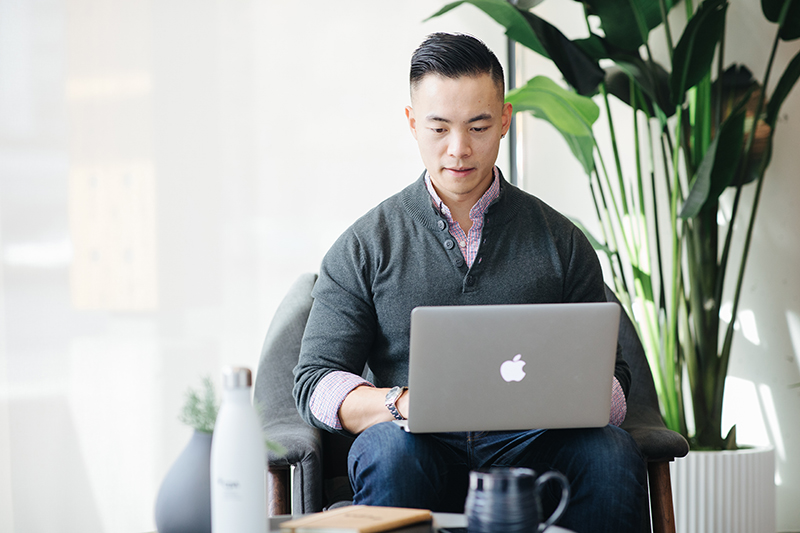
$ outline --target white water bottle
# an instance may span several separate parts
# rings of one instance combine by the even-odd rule
[[[264,440],[258,416],[251,403],[251,393],[252,377],[249,369],[240,367],[225,367],[223,371],[223,395],[213,434],[211,450],[211,505],[212,533],[266,533],[267,527],[265,478],[266,474]]]

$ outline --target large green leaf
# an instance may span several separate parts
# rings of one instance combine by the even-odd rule
[[[657,116],[657,112],[653,105],[657,106],[667,117],[672,116],[677,108],[669,101],[669,73],[658,63],[651,61],[645,61],[636,56],[613,58],[616,65],[606,68],[606,82],[609,92],[630,106],[630,84],[628,80],[632,79],[647,98],[647,105],[651,116]]]
[[[740,161],[744,133],[745,109],[741,104],[724,122],[719,133],[712,141],[704,157],[699,166],[689,194],[681,210],[680,217],[686,219],[695,217],[702,211],[715,204],[719,196],[732,182]]]
[[[525,18],[520,10],[505,0],[460,0],[448,4],[425,20],[429,20],[442,15],[465,3],[471,4],[483,11],[506,29],[506,35],[510,38],[529,48],[545,57],[549,57],[543,45]]]
[[[545,0],[518,0],[514,2],[517,7],[522,10],[529,10],[536,6]]]
[[[582,4],[586,5],[590,14],[598,16],[601,22],[601,27],[608,41],[615,46],[628,51],[635,51],[645,42],[649,31],[661,24],[662,19],[659,0],[583,0]],[[646,31],[643,36],[636,18],[639,14]],[[674,4],[674,0],[665,0],[669,10]]]
[[[599,109],[592,99],[575,93],[564,88],[545,76],[535,76],[525,85],[508,93],[506,100],[514,106],[515,111],[529,111],[538,117],[548,120],[560,131],[574,135],[585,136],[592,136],[592,125],[599,116]]]
[[[575,88],[579,94],[589,95],[594,94],[604,75],[596,60],[591,57],[579,46],[571,41],[553,25],[534,14],[513,5],[505,0],[461,0],[447,5],[429,18],[437,17],[465,3],[469,3],[482,10],[497,22],[506,28],[506,35],[511,38],[545,57],[552,59],[569,85]]]
[[[670,96],[673,104],[680,105],[683,101],[685,92],[698,83],[709,73],[716,47],[724,32],[725,16],[728,5],[727,0],[705,0],[689,21],[674,51],[673,58],[673,68],[670,80]]]
[[[595,162],[593,154],[595,143],[593,137],[585,136],[572,135],[564,132],[560,132],[565,140],[575,158],[581,165],[587,175],[591,175],[595,168]]]
[[[573,43],[580,47],[583,52],[591,58],[597,61],[608,58],[609,54],[605,40],[592,32],[589,37],[581,39],[574,40]]]
[[[798,52],[791,61],[785,70],[774,90],[771,96],[767,109],[766,123],[771,127],[774,128],[779,115],[780,108],[800,76],[800,52]]]
[[[599,116],[599,109],[592,99],[567,90],[545,76],[538,76],[531,79],[526,85],[508,93],[506,101],[512,104],[516,112],[529,111],[535,116],[551,123],[564,137],[571,150],[588,174],[594,170],[593,150],[594,144],[592,126]]]
[[[790,2],[786,18],[780,32],[780,38],[786,41],[790,41],[800,37],[800,0],[761,0],[762,10],[766,18],[773,23],[779,22],[781,11],[786,1]]]
[[[581,47],[564,36],[556,27],[532,13],[525,11],[521,12],[544,47],[547,53],[561,72],[568,84],[574,88],[581,95],[593,95],[604,78],[604,71],[600,67],[597,60],[589,56]]]

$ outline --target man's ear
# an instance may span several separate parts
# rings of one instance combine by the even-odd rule
[[[501,119],[502,127],[502,134],[505,135],[508,131],[510,127],[511,121],[513,114],[513,109],[512,104],[508,103],[504,103],[503,108]]]
[[[407,118],[410,130],[415,139],[417,139],[416,122],[413,108],[410,106],[405,106],[405,114]]]

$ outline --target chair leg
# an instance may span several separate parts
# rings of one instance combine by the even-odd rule
[[[669,461],[648,463],[648,473],[651,504],[652,521],[653,533],[675,533],[676,530],[670,478]]]
[[[290,469],[288,465],[286,466],[270,466],[268,470],[269,516],[285,515],[290,513],[290,493],[289,495],[290,486],[289,479]]]

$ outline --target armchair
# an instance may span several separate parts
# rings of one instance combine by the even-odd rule
[[[353,439],[321,431],[307,425],[299,416],[292,395],[293,378],[292,371],[297,362],[303,332],[312,303],[311,290],[316,280],[316,274],[304,274],[295,282],[278,308],[266,335],[257,372],[254,394],[262,408],[262,423],[267,435],[288,449],[284,458],[270,452],[268,458],[270,485],[270,515],[314,512],[352,500],[352,495],[346,469],[346,456]],[[642,346],[635,329],[627,314],[621,313],[619,338],[624,356],[631,368],[632,380],[626,419],[622,426],[636,441],[648,461],[649,497],[650,512],[645,512],[642,531],[651,531],[650,517],[652,512],[652,532],[663,533],[675,531],[669,470],[669,461],[688,454],[688,444],[683,437],[665,427],[660,415],[655,389]],[[609,301],[618,301],[608,286],[606,290]]]

